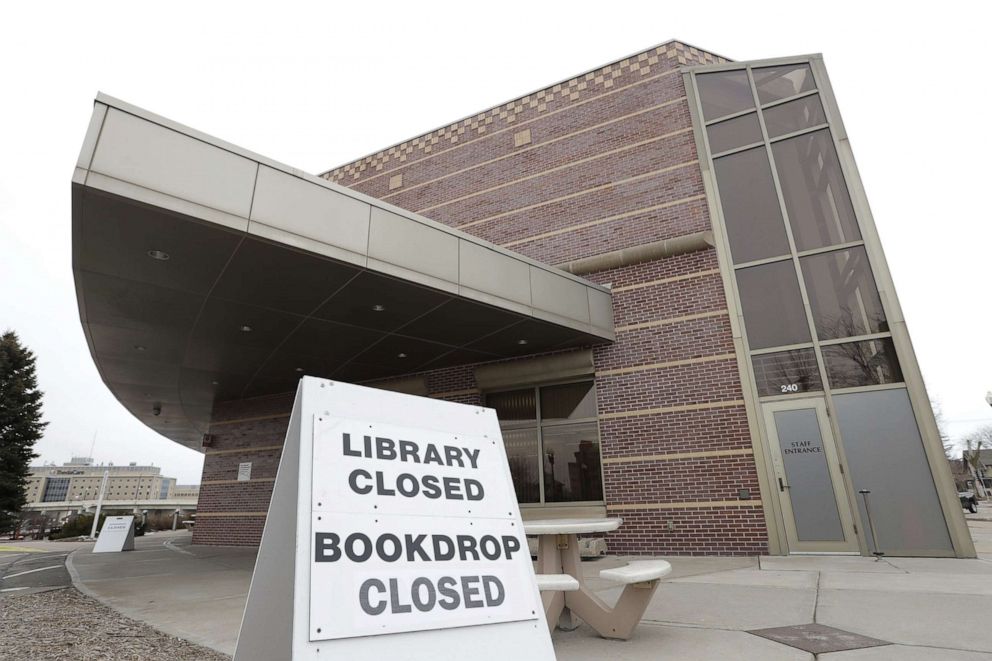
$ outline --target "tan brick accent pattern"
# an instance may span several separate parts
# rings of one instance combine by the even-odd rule
[[[538,259],[554,264],[711,228],[679,66],[722,62],[721,58],[677,42],[673,41],[459,121],[328,172],[326,178]],[[611,550],[619,553],[748,554],[767,552],[767,537],[727,309],[715,251],[709,250],[591,274],[585,277],[613,288],[617,342],[594,350],[606,503],[609,513],[625,517],[625,525],[607,538]],[[207,457],[195,540],[213,543],[256,543],[272,482],[282,436],[287,425],[291,396],[228,403],[218,407],[213,428],[216,442]],[[430,396],[471,404],[483,402],[470,365],[425,374]],[[240,461],[254,461],[251,483],[230,483]]]
[[[538,116],[563,110],[594,96],[628,86],[639,78],[645,78],[689,64],[714,64],[728,61],[723,58],[676,41],[671,41],[639,54],[480,113],[368,156],[352,163],[333,169],[323,175],[330,180],[348,185],[406,162],[418,160],[429,154],[450,149],[452,145],[463,144]]]

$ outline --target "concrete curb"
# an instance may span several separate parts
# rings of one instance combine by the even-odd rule
[[[65,561],[65,565],[71,579],[73,587],[87,596],[94,599],[107,606],[113,608],[110,603],[101,598],[93,591],[86,586],[82,581],[72,561],[73,557],[80,549],[75,549],[68,554]]]
[[[196,554],[186,550],[178,547],[173,544],[173,540],[168,540],[163,543],[164,547],[172,551],[183,554],[196,557]]]

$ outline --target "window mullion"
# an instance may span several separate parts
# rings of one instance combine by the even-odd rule
[[[747,115],[748,113],[755,113],[756,107],[752,107],[709,120],[705,121],[705,126],[707,127]]]
[[[542,425],[540,387],[535,386],[534,390],[536,419],[537,441],[537,454],[539,487],[539,501],[542,505],[546,503],[545,494],[544,453]]]
[[[819,92],[818,88],[814,88],[814,89],[791,96],[765,103],[760,106],[763,110],[787,103],[810,96],[817,95]]]

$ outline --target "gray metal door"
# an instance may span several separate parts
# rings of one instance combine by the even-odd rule
[[[859,549],[834,440],[828,423],[824,401],[818,398],[765,403],[763,407],[775,475],[774,486],[780,498],[790,552],[858,553]]]

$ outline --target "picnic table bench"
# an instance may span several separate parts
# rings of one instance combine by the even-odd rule
[[[601,571],[599,577],[623,585],[624,589],[615,606],[611,607],[604,602],[584,583],[577,535],[616,530],[623,523],[621,518],[569,519],[524,521],[525,534],[538,536],[537,581],[549,628],[574,629],[573,613],[584,621],[605,638],[628,639],[641,619],[662,577],[671,572],[671,565],[663,560],[652,559],[633,561],[625,566]]]

